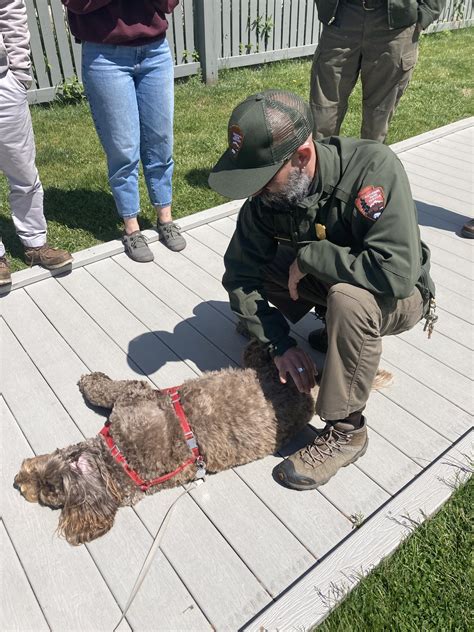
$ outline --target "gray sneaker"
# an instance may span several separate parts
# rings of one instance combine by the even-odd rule
[[[138,230],[129,235],[125,234],[122,239],[125,249],[125,251],[132,260],[139,262],[150,262],[154,260],[154,256],[147,243],[146,239],[142,233]]]
[[[9,264],[6,256],[0,256],[0,286],[7,285],[11,283],[11,272]]]
[[[365,453],[368,445],[368,438],[365,418],[363,416],[361,428],[355,430],[343,432],[336,429],[333,425],[329,424],[321,431],[313,442],[301,450],[287,458],[276,467],[274,472],[278,479],[290,488],[300,490],[313,489],[325,484],[341,468],[354,462]]]
[[[186,246],[186,242],[183,236],[182,236],[180,227],[172,221],[163,223],[157,221],[157,231],[159,235],[159,239],[171,250],[175,252],[183,250]]]

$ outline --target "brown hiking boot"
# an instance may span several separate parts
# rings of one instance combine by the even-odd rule
[[[339,469],[354,462],[365,453],[368,443],[366,420],[362,416],[362,425],[358,430],[344,431],[337,430],[333,425],[329,424],[321,431],[313,442],[301,450],[287,458],[275,468],[274,472],[278,479],[290,488],[300,490],[313,489],[325,484]]]
[[[6,256],[0,256],[0,286],[11,284],[11,272],[9,264]]]
[[[26,263],[30,265],[39,265],[49,270],[61,268],[72,262],[73,259],[71,255],[68,251],[50,247],[47,243],[40,247],[25,247],[24,250]]]

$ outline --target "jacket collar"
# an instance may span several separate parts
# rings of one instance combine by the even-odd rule
[[[305,208],[313,207],[321,198],[331,194],[339,181],[341,176],[340,157],[336,146],[335,145],[314,141],[317,159],[315,177],[314,177],[310,193],[298,206]]]

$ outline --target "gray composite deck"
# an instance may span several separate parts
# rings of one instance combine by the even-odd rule
[[[281,487],[271,476],[280,454],[213,476],[178,502],[145,581],[119,629],[166,631],[306,629],[321,619],[354,583],[402,540],[417,521],[434,512],[451,493],[456,478],[463,477],[469,469],[473,397],[473,242],[459,237],[460,226],[473,214],[473,118],[436,130],[393,146],[407,169],[418,208],[422,236],[432,250],[439,319],[433,338],[428,341],[420,325],[404,335],[385,339],[382,366],[394,374],[393,386],[372,394],[367,409],[371,445],[363,459],[343,470],[319,491],[295,492]],[[54,535],[58,513],[25,502],[11,484],[23,458],[49,451],[97,433],[104,418],[86,406],[76,386],[80,374],[97,369],[115,378],[142,378],[159,387],[175,385],[206,370],[238,365],[245,341],[234,332],[234,319],[220,281],[223,270],[222,255],[235,226],[238,204],[233,202],[187,218],[182,222],[189,245],[182,254],[172,254],[154,240],[155,263],[137,265],[125,256],[118,241],[75,254],[74,270],[66,276],[53,276],[39,268],[16,273],[11,291],[0,296],[1,360],[1,571],[0,630],[113,630],[163,516],[181,490],[163,491],[118,514],[113,530],[87,546],[72,547]],[[314,321],[308,316],[293,329],[302,345]],[[303,444],[314,433],[310,427],[285,453]],[[367,521],[357,530],[354,522]]]

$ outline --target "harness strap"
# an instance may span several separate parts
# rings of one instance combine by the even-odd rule
[[[187,445],[192,450],[192,456],[173,471],[159,477],[148,480],[143,480],[136,471],[131,468],[128,464],[125,457],[116,444],[110,431],[111,422],[107,421],[99,433],[103,438],[112,456],[123,468],[126,473],[142,491],[146,492],[150,487],[164,482],[175,476],[189,465],[197,463],[199,469],[198,476],[202,477],[205,469],[204,459],[200,454],[196,439],[190,427],[180,401],[178,387],[172,387],[167,389],[161,389],[163,393],[168,394],[183,431]]]
[[[178,418],[185,437],[185,439],[197,461],[200,457],[196,439],[187,420],[187,419],[180,400],[179,387],[171,387],[166,389],[161,389],[161,392],[169,395],[175,411],[175,413]]]

